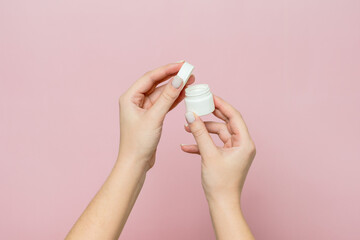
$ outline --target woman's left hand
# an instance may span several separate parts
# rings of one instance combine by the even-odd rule
[[[120,113],[120,144],[118,161],[125,161],[133,161],[144,167],[147,171],[154,165],[156,150],[161,135],[163,122],[167,113],[177,105],[185,97],[183,80],[177,76],[175,76],[182,66],[183,62],[179,62],[166,65],[145,73],[142,77],[135,82],[119,99]],[[192,74],[186,85],[192,84],[196,79]],[[171,78],[165,85],[157,87],[157,85]]]

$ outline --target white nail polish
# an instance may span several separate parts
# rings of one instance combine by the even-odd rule
[[[213,96],[208,85],[206,84],[197,84],[187,87],[185,90],[185,97],[186,111],[189,112],[193,112],[200,116],[206,115],[211,113],[215,110],[214,99],[213,101]]]
[[[177,89],[180,87],[183,81],[179,76],[174,76],[173,80],[172,81],[172,86]]]
[[[194,68],[194,66],[193,66],[187,62],[184,62],[184,63],[179,71],[177,75],[178,76],[182,79],[183,79],[184,85],[183,83],[184,87],[186,83],[191,75]]]
[[[185,117],[188,123],[190,124],[195,121],[195,116],[193,112],[186,112]]]

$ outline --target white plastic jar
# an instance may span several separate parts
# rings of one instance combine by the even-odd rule
[[[193,112],[199,116],[201,116],[206,115],[212,113],[215,109],[214,103],[213,96],[208,85],[206,84],[195,84],[197,85],[192,85],[188,86],[185,90],[185,97],[186,111],[189,112]]]

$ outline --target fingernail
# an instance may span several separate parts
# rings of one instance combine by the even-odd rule
[[[188,125],[189,124],[185,123],[185,127],[188,127]]]
[[[186,121],[190,124],[195,121],[195,116],[193,112],[187,112],[185,115]]]
[[[179,76],[175,76],[172,81],[172,86],[177,89],[180,87],[183,81]]]
[[[181,60],[179,61],[175,62],[177,63],[181,63],[185,61],[186,60]]]

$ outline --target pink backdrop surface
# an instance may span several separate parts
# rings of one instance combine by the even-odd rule
[[[194,72],[198,83],[208,83],[215,94],[223,97],[242,112],[257,146],[257,157],[251,169],[245,186],[242,204],[247,220],[257,239],[297,240],[312,239],[360,239],[360,206],[360,0],[296,0],[190,1],[114,1],[75,0],[55,1],[1,0],[0,8],[0,239],[63,239],[68,231],[107,177],[116,159],[119,135],[117,98],[144,72],[169,62],[185,59],[197,67]],[[197,156],[184,154],[178,144],[195,142],[183,129],[184,120],[184,103],[167,116],[155,166],[149,173],[142,191],[120,239],[197,239],[206,240],[215,239],[207,206],[200,182],[200,162]]]

